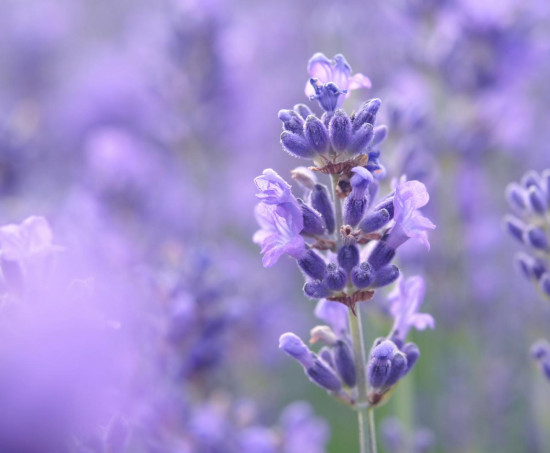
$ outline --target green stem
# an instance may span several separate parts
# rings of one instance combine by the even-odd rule
[[[356,317],[351,310],[348,311],[350,328],[351,332],[358,392],[357,396],[356,405],[358,416],[360,453],[377,453],[373,408],[369,408],[369,403],[367,397],[366,356],[364,344],[364,338],[362,326],[361,311],[358,307]],[[335,208],[335,213],[336,227],[335,236],[337,247],[342,246],[342,237],[340,230],[343,223],[342,202],[336,195],[336,191],[339,175],[332,175],[332,192]],[[347,289],[353,291],[353,287]]]

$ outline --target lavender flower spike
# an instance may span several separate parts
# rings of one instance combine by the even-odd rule
[[[394,320],[394,324],[392,330],[392,337],[403,342],[412,326],[418,330],[423,330],[430,326],[432,330],[435,326],[435,321],[431,315],[417,312],[423,300],[425,293],[425,283],[422,277],[418,276],[414,276],[406,279],[400,277],[394,290],[389,294],[388,299],[390,303],[390,310]]]

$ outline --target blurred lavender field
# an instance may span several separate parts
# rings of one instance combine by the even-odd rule
[[[377,414],[380,451],[391,453],[550,452],[550,383],[528,351],[538,338],[550,339],[550,304],[513,263],[520,246],[507,233],[502,219],[509,212],[504,189],[529,171],[550,169],[550,3],[546,0],[275,1],[217,0],[3,0],[0,9],[0,344],[0,453],[334,453],[358,451],[355,416],[305,380],[302,371],[278,349],[278,337],[289,330],[305,338],[314,322],[314,302],[305,298],[295,263],[283,257],[272,270],[263,269],[259,247],[251,241],[256,230],[254,178],[269,166],[290,182],[290,170],[308,164],[281,151],[279,111],[299,102],[317,108],[304,94],[307,61],[314,53],[345,54],[353,69],[370,77],[372,89],[355,91],[346,102],[350,112],[370,98],[382,98],[379,117],[390,130],[381,150],[388,177],[384,187],[403,174],[424,182],[431,196],[424,211],[436,225],[429,253],[406,243],[399,263],[427,280],[423,311],[433,314],[437,329],[411,335],[423,354],[414,370]],[[383,289],[363,309],[369,338],[379,337],[390,328]]]

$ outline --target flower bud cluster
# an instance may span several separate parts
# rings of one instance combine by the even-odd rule
[[[550,250],[550,168],[539,174],[533,171],[527,172],[519,183],[510,183],[506,189],[506,198],[513,212],[505,217],[505,225],[508,233],[524,246],[526,250],[516,253],[516,264],[520,273],[535,284],[546,298],[550,298],[550,270],[549,266]]]
[[[519,183],[513,182],[507,186],[505,194],[509,205],[513,213],[505,216],[504,222],[508,233],[524,246],[524,250],[517,253],[515,259],[517,268],[520,274],[533,283],[543,298],[550,300],[550,169],[546,169],[540,174],[534,171],[527,171]],[[550,379],[550,345],[544,340],[540,340],[533,345],[531,350],[533,358],[537,361],[544,375]]]

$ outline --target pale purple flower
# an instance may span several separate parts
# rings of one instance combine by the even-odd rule
[[[297,201],[291,192],[291,186],[272,169],[265,169],[262,174],[254,179],[255,184],[260,191],[256,196],[264,203],[272,205],[274,204],[278,205],[282,203],[294,203]]]
[[[430,245],[428,239],[427,230],[435,228],[435,225],[427,218],[422,215],[418,210],[426,205],[429,200],[429,195],[424,184],[418,181],[402,181],[396,186],[394,201],[394,219],[396,224],[394,228],[396,232],[393,236],[399,236],[418,239],[429,251]]]
[[[278,206],[261,203],[256,206],[255,213],[256,219],[261,228],[254,234],[253,239],[254,242],[261,245],[261,252],[263,256],[262,262],[265,267],[272,267],[284,253],[299,259],[305,251],[305,242],[300,233],[303,228],[303,218],[300,210],[295,208],[296,206],[290,203],[285,203]]]
[[[322,298],[317,304],[315,310],[315,316],[325,322],[331,325],[334,331],[338,333],[347,332],[348,328],[348,310],[346,306],[338,302],[330,301]]]
[[[9,224],[0,228],[0,252],[2,257],[8,260],[23,262],[35,256],[42,256],[60,249],[58,246],[53,245],[53,234],[47,221],[44,217],[36,216],[31,216],[26,219],[20,224]]]
[[[390,311],[394,319],[393,334],[403,341],[412,327],[422,331],[428,327],[432,329],[435,327],[435,321],[431,315],[417,312],[423,301],[425,293],[425,284],[424,279],[420,276],[415,276],[405,279],[400,276],[396,286],[392,292],[387,296],[390,303]]]
[[[317,79],[321,84],[334,83],[341,91],[345,93],[345,96],[339,98],[338,104],[340,107],[344,99],[350,96],[350,91],[361,88],[371,88],[371,82],[369,78],[360,73],[351,75],[351,68],[342,54],[336,54],[332,60],[328,59],[323,53],[315,53],[308,63],[308,70],[311,77]],[[315,95],[315,89],[308,80],[305,90],[306,96],[310,97]]]

